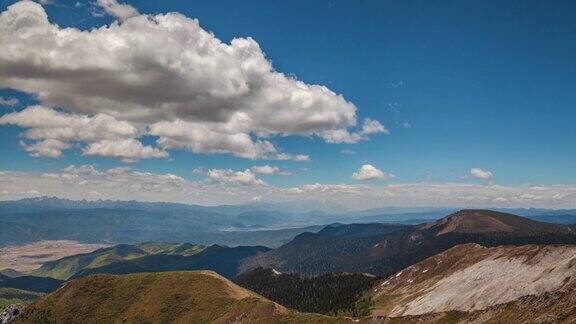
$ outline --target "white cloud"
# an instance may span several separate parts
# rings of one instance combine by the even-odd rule
[[[62,150],[69,149],[71,142],[85,142],[89,144],[83,150],[83,155],[92,155],[116,157],[126,160],[135,160],[149,158],[164,158],[168,156],[167,152],[157,148],[142,145],[135,137],[139,137],[142,132],[129,122],[116,120],[113,116],[98,114],[92,117],[76,114],[65,113],[41,106],[31,106],[21,111],[6,114],[0,117],[0,125],[13,124],[27,129],[23,137],[37,142],[30,144],[23,143],[23,148],[34,156],[58,157],[62,154]]]
[[[266,165],[262,165],[264,166],[254,166],[250,169],[255,173],[257,173],[270,175],[274,174],[281,175],[286,175],[284,176],[292,175],[292,173],[286,170],[283,170],[278,167],[274,166]]]
[[[206,168],[202,167],[196,167],[198,168],[194,168],[192,171],[193,174],[205,174],[207,172]]]
[[[103,8],[106,13],[121,20],[125,20],[125,19],[139,15],[139,11],[130,5],[126,4],[120,4],[115,0],[97,0],[97,4],[102,8]]]
[[[16,2],[0,15],[0,86],[33,94],[46,108],[59,107],[78,119],[106,116],[120,123],[127,123],[137,130],[132,139],[148,134],[157,136],[160,149],[185,149],[197,153],[228,153],[244,158],[307,161],[309,156],[282,152],[270,140],[275,136],[318,136],[330,143],[353,143],[367,139],[370,135],[388,132],[377,120],[365,119],[360,130],[354,130],[357,122],[356,107],[342,96],[321,85],[310,85],[275,70],[256,41],[250,38],[235,38],[228,44],[201,28],[198,21],[176,13],[140,16],[134,8],[111,1],[99,0],[99,4],[111,14],[122,19],[110,25],[83,31],[73,28],[62,28],[49,22],[46,12],[38,4],[28,1]],[[69,141],[87,141],[82,138],[70,138]]]
[[[1,97],[0,95],[0,106],[11,106],[11,107],[15,106],[19,104],[19,100],[16,98],[9,98]]]
[[[341,150],[342,155],[343,154],[347,154],[352,155],[356,154],[356,151],[349,149],[345,149]]]
[[[389,132],[379,121],[368,119],[364,119],[363,125],[360,131],[351,133],[345,128],[329,130],[323,132],[322,137],[329,143],[342,143],[353,144],[363,140],[367,140],[369,137],[369,135],[380,133],[388,134]]]
[[[524,207],[561,208],[576,208],[576,185],[520,185],[510,186],[461,183],[413,183],[380,185],[354,184],[315,183],[286,188],[269,185],[256,185],[261,183],[251,171],[216,170],[212,171],[213,181],[191,181],[173,174],[163,173],[144,172],[125,167],[108,169],[100,169],[92,165],[69,166],[63,170],[44,173],[30,172],[0,171],[0,200],[22,198],[41,194],[76,199],[112,199],[152,201],[166,201],[205,204],[233,204],[248,203],[255,197],[261,197],[261,201],[296,201],[301,200],[336,201],[353,209],[368,208],[384,206]],[[91,191],[101,193],[97,198]]]
[[[210,169],[208,172],[208,179],[213,182],[221,183],[238,184],[250,186],[257,185],[265,185],[264,181],[257,179],[255,175],[252,171],[248,169],[243,171],[236,171],[229,169]]]
[[[117,157],[121,158],[125,161],[132,161],[149,158],[164,158],[168,157],[168,152],[156,148],[142,145],[142,143],[133,139],[122,139],[120,140],[102,140],[88,145],[83,151],[84,155],[90,155],[110,157]]]
[[[352,174],[352,178],[358,180],[364,180],[385,179],[389,179],[394,178],[394,175],[387,172],[382,171],[373,166],[374,165],[366,164],[361,166],[358,170]]]
[[[487,181],[493,178],[493,176],[492,172],[478,168],[472,168],[470,171],[470,175],[475,178],[483,180],[487,180]]]
[[[43,139],[45,140],[38,141],[31,144],[28,144],[22,141],[20,142],[20,146],[27,152],[29,152],[31,156],[36,157],[40,157],[42,156],[55,158],[61,156],[62,150],[66,149],[71,146],[65,142],[55,139]]]

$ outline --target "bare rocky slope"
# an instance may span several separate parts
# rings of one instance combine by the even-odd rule
[[[487,318],[499,312],[515,313],[516,317],[522,315],[519,307],[525,307],[524,311],[535,313],[554,307],[556,301],[565,302],[566,297],[574,299],[574,290],[576,286],[576,245],[536,245],[485,247],[475,244],[463,244],[455,247],[409,267],[375,285],[368,295],[376,302],[372,315],[392,317],[422,315],[432,313],[441,313],[454,312],[451,316],[470,319],[481,314]]]

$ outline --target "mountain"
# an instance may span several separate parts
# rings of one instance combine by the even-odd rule
[[[568,290],[533,296],[535,295],[525,296],[511,302],[495,305],[483,310],[468,312],[454,311],[388,318],[378,317],[381,323],[397,324],[412,323],[436,323],[440,324],[451,323],[455,324],[476,323],[554,323],[571,324],[576,322],[576,290]]]
[[[53,278],[49,278],[30,276],[23,276],[15,278],[11,278],[0,274],[0,288],[12,288],[35,292],[42,292],[40,293],[50,292],[55,290],[64,282]]]
[[[402,225],[384,224],[379,223],[363,224],[348,224],[334,223],[325,227],[316,234],[317,236],[332,237],[363,237],[370,236],[383,235],[388,234],[408,227]]]
[[[98,267],[86,268],[74,274],[71,278],[79,278],[89,275],[102,273],[117,274],[123,274],[145,272],[157,272],[191,270],[212,270],[225,277],[232,278],[238,274],[238,268],[240,263],[244,260],[270,250],[269,248],[259,246],[253,247],[231,247],[212,245],[193,255],[161,254],[156,254],[112,263]]]
[[[336,224],[324,229],[317,233],[304,233],[297,236],[290,242],[278,248],[246,260],[240,266],[240,271],[245,272],[259,267],[276,269],[286,273],[295,273],[308,276],[318,275],[333,272],[369,272],[364,270],[368,269],[374,260],[365,254],[383,238],[392,233],[408,231],[412,227],[403,225],[363,224],[342,225],[343,229],[339,231]],[[347,228],[351,230],[351,235],[346,235]]]
[[[537,295],[576,288],[576,245],[533,245],[486,247],[476,244],[463,244],[450,249],[409,267],[377,284],[371,293],[375,303],[374,314],[390,316],[417,315],[434,312],[459,311],[474,311],[509,302],[528,295]]]
[[[364,233],[353,231],[348,235],[344,229],[340,235],[328,235],[329,229],[315,233],[303,233],[290,242],[276,249],[244,261],[240,267],[242,272],[260,267],[273,268],[285,273],[297,273],[302,275],[311,276],[332,272],[362,272],[382,276],[389,275],[435,254],[462,243],[476,243],[488,246],[509,244],[514,245],[533,244],[576,243],[576,226],[571,226],[539,222],[510,214],[486,210],[462,210],[433,222],[416,226],[386,225],[347,225],[348,228],[364,228]],[[372,233],[370,227],[388,228],[389,232]]]
[[[511,214],[494,211],[480,210],[462,210],[448,216],[428,225],[422,227],[423,230],[435,231],[437,235],[452,233],[467,234],[500,233],[504,233],[517,236],[544,235],[551,234],[567,234],[576,233],[576,227],[540,222]]]
[[[170,214],[140,210],[120,209],[66,209],[16,213],[0,214],[0,227],[7,229],[0,236],[0,246],[14,244],[19,244],[44,240],[73,240],[87,242],[113,242],[130,244],[144,241],[191,242],[208,245],[217,243],[231,245],[264,245],[272,247],[280,246],[293,238],[300,233],[319,230],[323,226],[308,226],[297,228],[286,228],[271,230],[266,229],[245,231],[246,227],[235,218],[202,213],[188,214]],[[243,231],[229,231],[236,228],[239,224]]]
[[[31,274],[35,276],[46,277],[50,277],[62,280],[67,280],[75,274],[83,270],[105,266],[117,262],[140,258],[149,255],[157,254],[180,255],[188,256],[201,252],[204,248],[204,246],[187,243],[180,244],[158,243],[141,243],[143,244],[132,245],[122,244],[107,248],[102,248],[90,253],[80,254],[70,256],[57,260],[44,263],[40,268],[32,271]]]
[[[40,298],[24,310],[20,323],[118,323],[122,322],[135,323],[264,323],[343,323],[352,321],[345,319],[330,318],[322,315],[297,313],[238,286],[212,271],[147,273],[124,275],[95,275],[72,281],[58,291]]]
[[[535,245],[484,247],[477,244],[463,244],[450,249],[409,267],[388,278],[377,283],[368,295],[375,301],[373,315],[390,317],[413,316],[426,316],[430,319],[431,313],[451,314],[450,317],[462,319],[481,318],[483,323],[492,318],[505,322],[504,318],[518,319],[528,313],[527,320],[533,321],[538,312],[542,313],[548,309],[559,308],[553,316],[547,318],[546,322],[557,322],[568,319],[563,314],[571,310],[572,321],[576,319],[576,313],[573,306],[558,298],[562,296],[572,301],[576,300],[576,245]]]
[[[4,269],[0,270],[0,275],[3,275],[12,278],[14,278],[26,275],[26,274],[16,270],[9,268]]]
[[[6,307],[12,304],[20,304],[29,303],[33,301],[43,294],[41,293],[12,288],[0,288],[0,311]]]
[[[369,315],[371,304],[368,300],[361,298],[364,291],[372,287],[377,280],[375,277],[362,274],[335,273],[309,278],[305,278],[292,274],[283,274],[271,269],[260,268],[240,275],[233,281],[243,287],[251,290],[269,299],[292,309],[304,312],[320,313],[329,315],[344,314],[355,317]]]

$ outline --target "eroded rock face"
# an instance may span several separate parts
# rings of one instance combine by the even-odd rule
[[[372,291],[372,295],[376,302],[375,315],[396,316],[418,315],[451,311],[470,312],[486,309],[495,305],[509,303],[525,296],[537,296],[562,291],[573,290],[576,286],[576,245],[537,245],[486,247],[475,244],[463,244],[413,265],[377,284]]]
[[[10,305],[4,309],[0,315],[0,324],[7,324],[11,323],[17,319],[21,315],[23,310],[23,306],[18,304],[12,304],[14,305]]]

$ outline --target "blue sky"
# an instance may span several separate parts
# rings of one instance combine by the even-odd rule
[[[495,184],[504,186],[557,185],[571,186],[576,183],[576,62],[576,23],[573,18],[576,2],[558,1],[553,4],[537,1],[419,1],[252,1],[248,2],[228,1],[126,1],[143,15],[176,12],[199,20],[201,27],[228,44],[234,37],[252,37],[277,71],[290,75],[307,84],[323,85],[355,106],[358,125],[366,118],[380,122],[390,133],[377,132],[356,143],[331,143],[315,135],[273,136],[269,139],[278,150],[292,154],[306,154],[311,159],[307,162],[241,158],[232,154],[208,154],[168,148],[169,158],[147,158],[126,164],[117,158],[82,154],[85,142],[79,141],[56,157],[32,157],[19,143],[26,128],[13,124],[0,126],[0,170],[19,172],[50,172],[60,170],[70,165],[96,165],[101,169],[127,166],[133,169],[160,174],[170,173],[191,181],[203,181],[205,174],[192,171],[197,168],[241,171],[255,166],[270,165],[291,172],[291,176],[257,174],[266,184],[286,188],[314,183],[386,186],[390,184],[447,183]],[[90,2],[55,0],[44,7],[52,24],[86,30],[122,20]],[[23,110],[28,104],[40,101],[28,94],[5,87],[0,90],[0,98],[18,98],[20,104],[0,107],[2,114]],[[370,165],[382,171],[386,176],[368,180],[356,180],[351,175],[363,165]],[[489,177],[476,179],[470,174],[473,167],[492,173]],[[155,146],[156,136],[143,136],[138,139],[145,145]],[[0,10],[4,11],[13,1],[1,0]],[[573,197],[562,203],[573,204]],[[64,112],[70,107],[58,107]]]

